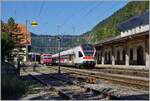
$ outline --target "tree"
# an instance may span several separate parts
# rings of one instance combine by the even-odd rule
[[[1,33],[2,37],[1,40],[2,50],[1,48],[2,54],[2,61],[4,61],[5,57],[10,58],[9,56],[10,56],[12,51],[13,51],[14,48],[18,48],[20,49],[18,46],[18,42],[20,42],[21,38],[18,38],[17,32],[18,34],[20,31],[20,30],[17,26],[17,24],[16,24],[14,19],[12,17],[10,18],[9,18],[7,23],[3,23],[5,22],[1,21],[1,27],[2,35]]]
[[[2,61],[4,61],[5,57],[9,57],[9,56],[14,48],[15,46],[15,44],[13,40],[10,36],[10,33],[4,32],[2,32],[1,37],[1,51],[2,57]]]

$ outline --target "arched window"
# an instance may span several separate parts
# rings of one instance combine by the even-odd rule
[[[145,63],[144,62],[144,58],[143,54],[144,50],[143,52],[143,47],[142,46],[138,46],[137,49],[137,65],[144,65]]]

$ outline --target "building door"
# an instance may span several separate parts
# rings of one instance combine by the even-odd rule
[[[125,52],[125,48],[122,53],[123,59],[123,63],[121,64],[125,65],[125,57],[126,53]]]
[[[111,64],[111,55],[109,50],[108,57],[109,64]]]
[[[140,45],[137,49],[137,65],[144,65],[144,60],[143,51],[143,47],[141,46]]]
[[[100,54],[98,53],[96,54],[97,64],[99,64],[100,56]]]
[[[130,65],[133,65],[133,48],[131,48],[130,51]]]
[[[118,49],[117,54],[117,64],[121,63],[120,62],[120,53]]]
[[[104,63],[107,64],[107,52],[105,52],[105,54]]]

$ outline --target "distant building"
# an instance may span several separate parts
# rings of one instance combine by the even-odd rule
[[[147,12],[144,12],[139,15],[135,16],[124,22],[119,25],[118,27],[121,32],[121,34],[120,35],[113,38],[105,39],[107,40],[102,40],[96,44],[95,44],[97,52],[96,54],[97,66],[101,66],[120,67],[127,67],[144,68],[148,69],[149,65],[149,11],[145,11]]]

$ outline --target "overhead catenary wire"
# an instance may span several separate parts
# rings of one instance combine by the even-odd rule
[[[92,4],[92,8],[91,8],[87,11],[83,17],[87,17],[95,8],[100,7],[98,6],[102,3],[101,2],[97,2],[99,3],[93,6]],[[67,21],[63,23],[63,25],[68,23],[70,19],[74,17],[75,15],[75,13],[71,15],[69,19],[68,21],[67,19]],[[75,34],[75,26],[73,29],[73,34]],[[83,11],[85,8],[82,8]],[[71,39],[72,41],[74,40],[72,39]],[[91,7],[91,4],[90,5]],[[87,8],[86,7],[86,9],[87,9]]]
[[[111,7],[103,11],[105,12],[102,14],[104,14],[109,10],[115,6],[116,5],[112,5]],[[91,32],[89,37],[92,37],[92,33],[94,32]],[[96,42],[97,40],[97,33],[96,35]],[[90,40],[90,38],[88,38],[88,43]],[[104,20],[107,19],[106,17]],[[102,19],[101,23],[103,21]],[[98,17],[99,17],[99,16],[98,15]]]
[[[37,18],[40,18],[40,16],[44,7],[45,3],[45,1],[43,1],[40,8],[39,12],[37,16]]]
[[[98,6],[102,3],[99,2],[99,3],[95,5],[95,6],[88,10],[88,12],[83,16],[88,16],[95,8],[100,7]]]
[[[98,4],[97,4],[93,7],[87,11],[83,17],[84,17],[84,20],[88,15],[89,17],[89,13],[90,15],[98,6],[99,8],[101,3],[102,5],[102,2],[98,2]],[[83,19],[80,23],[81,24],[77,27],[81,28],[80,27],[84,21]]]
[[[99,7],[99,5],[101,4],[101,2],[98,2],[98,4],[94,4],[94,6],[92,5],[92,7],[91,7],[91,3],[88,6],[91,7],[88,11],[86,6],[86,8],[84,7],[84,8],[82,8],[81,10],[86,12],[83,17],[80,17],[83,18],[84,17],[85,19],[91,12],[93,12],[93,11],[95,8]],[[75,14],[72,14],[72,16],[70,16],[70,18],[68,18],[68,20],[64,22],[63,25],[66,25],[70,21],[71,18],[73,18],[75,16]],[[83,20],[81,21],[82,22]],[[86,10],[86,11],[85,10]],[[78,14],[79,15],[79,14]],[[79,25],[80,26],[80,25]]]
[[[77,15],[79,15],[79,13],[72,13],[71,16],[70,16],[66,19],[65,20],[62,24],[62,25],[66,25],[71,19]],[[86,6],[88,7],[82,7],[80,10],[79,8],[80,12],[86,10],[87,10],[87,8],[91,6],[91,3]]]
[[[99,7],[100,3],[99,3],[95,5],[94,4],[94,8],[93,6],[92,4],[92,8],[87,11],[84,16],[84,19],[86,17],[94,11],[94,9],[97,9],[95,8]],[[75,13],[74,13],[68,18],[70,19],[66,19],[68,20],[64,22],[64,26],[65,25],[77,14]],[[44,2],[41,6],[40,10],[38,15],[40,15],[37,17],[41,17],[40,16],[42,12],[43,7],[44,9]],[[81,22],[80,25],[78,26],[81,26]],[[61,29],[63,27],[62,25]],[[107,10],[104,12],[105,13]],[[90,5],[91,7],[91,4]],[[87,8],[86,7],[86,9],[87,9]],[[83,20],[82,19],[82,21],[83,21]]]

